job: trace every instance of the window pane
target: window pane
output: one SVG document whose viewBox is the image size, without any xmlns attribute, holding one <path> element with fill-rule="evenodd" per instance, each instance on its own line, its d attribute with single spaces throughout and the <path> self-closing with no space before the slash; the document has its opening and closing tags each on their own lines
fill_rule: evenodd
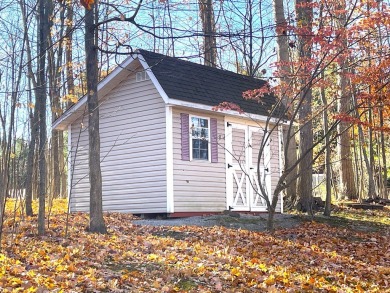
<svg viewBox="0 0 390 293">
<path fill-rule="evenodd" d="M 202 128 L 201 131 L 201 137 L 208 139 L 208 129 Z"/>
<path fill-rule="evenodd" d="M 199 129 L 196 128 L 192 130 L 192 136 L 196 138 L 200 137 L 200 134 Z"/>
<path fill-rule="evenodd" d="M 193 149 L 193 159 L 200 159 L 199 154 L 199 149 Z"/>
<path fill-rule="evenodd" d="M 203 159 L 208 160 L 208 150 L 200 150 L 200 158 Z"/>
<path fill-rule="evenodd" d="M 199 119 L 194 117 L 192 117 L 191 120 L 192 126 L 195 127 L 199 127 Z"/>
<path fill-rule="evenodd" d="M 208 141 L 206 140 L 201 140 L 200 143 L 200 148 L 203 149 L 208 149 Z"/>
<path fill-rule="evenodd" d="M 200 147 L 200 140 L 198 139 L 193 139 L 193 149 L 199 149 Z"/>
<path fill-rule="evenodd" d="M 204 119 L 200 119 L 200 126 L 203 127 L 208 128 L 208 120 Z"/>
</svg>

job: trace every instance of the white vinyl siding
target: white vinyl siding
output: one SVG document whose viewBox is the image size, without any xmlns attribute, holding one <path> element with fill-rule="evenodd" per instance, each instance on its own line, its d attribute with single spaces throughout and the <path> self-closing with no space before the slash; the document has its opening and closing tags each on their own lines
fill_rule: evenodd
<svg viewBox="0 0 390 293">
<path fill-rule="evenodd" d="M 136 82 L 135 74 L 131 74 L 111 91 L 101 102 L 100 112 L 101 163 L 103 187 L 103 211 L 109 211 L 139 213 L 163 213 L 167 211 L 166 191 L 167 191 L 166 179 L 165 104 L 150 80 L 146 80 L 142 82 Z M 71 211 L 89 211 L 89 191 L 88 170 L 88 128 L 81 133 L 81 138 L 77 153 L 75 168 L 72 184 L 71 205 Z M 80 123 L 79 118 L 72 126 L 72 155 L 76 146 Z"/>
<path fill-rule="evenodd" d="M 226 209 L 226 181 L 224 139 L 224 120 L 223 116 L 216 115 L 213 113 L 195 112 L 173 108 L 173 162 L 174 202 L 174 212 L 219 212 Z M 201 160 L 183 161 L 181 155 L 181 124 L 180 113 L 186 113 L 192 116 L 198 117 L 217 118 L 218 143 L 223 145 L 218 147 L 218 163 L 212 163 L 207 160 Z M 211 137 L 214 134 L 210 133 Z"/>
</svg>

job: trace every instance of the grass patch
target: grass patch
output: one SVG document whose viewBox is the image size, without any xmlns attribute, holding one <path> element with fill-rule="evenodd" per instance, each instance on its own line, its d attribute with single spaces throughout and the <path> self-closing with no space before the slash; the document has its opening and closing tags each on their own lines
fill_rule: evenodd
<svg viewBox="0 0 390 293">
<path fill-rule="evenodd" d="M 142 263 L 136 262 L 128 262 L 124 263 L 118 262 L 109 262 L 105 264 L 105 267 L 115 272 L 119 272 L 123 271 L 134 272 L 136 271 L 145 273 L 146 272 L 151 272 L 158 271 L 162 269 L 160 264 L 159 263 L 155 263 L 143 262 Z"/>
<path fill-rule="evenodd" d="M 175 284 L 178 289 L 186 291 L 192 290 L 198 287 L 198 284 L 193 280 L 188 278 L 185 278 L 181 279 Z"/>
<path fill-rule="evenodd" d="M 390 229 L 390 210 L 387 208 L 381 211 L 377 210 L 359 210 L 341 207 L 337 211 L 333 212 L 330 217 L 323 216 L 322 214 L 316 214 L 313 219 L 311 217 L 304 215 L 294 215 L 295 218 L 301 218 L 302 221 L 310 221 L 314 220 L 315 222 L 327 224 L 333 227 L 351 229 L 356 231 L 369 232 L 382 232 Z"/>
<path fill-rule="evenodd" d="M 176 240 L 185 240 L 189 238 L 191 236 L 190 233 L 186 232 L 177 231 L 167 230 L 163 230 L 159 231 L 155 231 L 151 233 L 154 236 L 159 237 L 172 238 Z"/>
</svg>

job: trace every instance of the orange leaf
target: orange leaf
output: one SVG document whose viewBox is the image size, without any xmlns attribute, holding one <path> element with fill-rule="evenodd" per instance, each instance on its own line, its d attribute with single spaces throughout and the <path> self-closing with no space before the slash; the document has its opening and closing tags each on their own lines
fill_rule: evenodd
<svg viewBox="0 0 390 293">
<path fill-rule="evenodd" d="M 95 2 L 95 0 L 80 0 L 80 3 L 86 8 L 84 9 L 90 10 L 92 6 Z"/>
</svg>

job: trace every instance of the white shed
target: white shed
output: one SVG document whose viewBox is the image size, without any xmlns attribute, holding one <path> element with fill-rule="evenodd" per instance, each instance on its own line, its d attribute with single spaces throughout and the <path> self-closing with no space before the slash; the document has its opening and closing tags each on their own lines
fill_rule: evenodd
<svg viewBox="0 0 390 293">
<path fill-rule="evenodd" d="M 274 96 L 266 96 L 261 103 L 241 98 L 244 91 L 258 88 L 264 85 L 264 81 L 143 50 L 130 56 L 98 85 L 98 92 L 100 107 L 101 163 L 103 188 L 103 210 L 139 214 L 162 213 L 173 217 L 215 213 L 231 208 L 236 211 L 257 212 L 266 212 L 265 202 L 257 195 L 258 184 L 264 184 L 271 195 L 280 174 L 280 164 L 281 144 L 278 132 L 272 132 L 270 142 L 266 147 L 260 169 L 264 176 L 262 182 L 257 182 L 256 177 L 257 154 L 264 131 L 263 127 L 270 109 L 275 102 Z M 88 97 L 84 96 L 53 123 L 53 129 L 68 130 L 70 211 L 88 211 L 90 182 L 88 176 L 88 121 L 86 106 Z M 231 110 L 218 112 L 212 109 L 223 102 L 233 103 L 240 106 L 244 113 Z M 281 196 L 276 211 L 282 212 Z"/>
</svg>

